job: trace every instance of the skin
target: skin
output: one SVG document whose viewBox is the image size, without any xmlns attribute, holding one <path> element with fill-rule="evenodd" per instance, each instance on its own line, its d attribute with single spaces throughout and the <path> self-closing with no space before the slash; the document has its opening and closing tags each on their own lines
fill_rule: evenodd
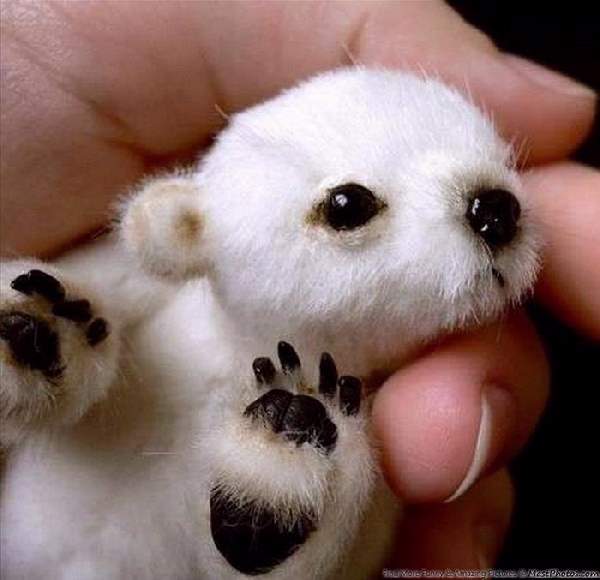
<svg viewBox="0 0 600 580">
<path fill-rule="evenodd" d="M 441 2 L 254 3 L 172 2 L 29 2 L 6 0 L 2 5 L 1 248 L 6 257 L 22 254 L 52 256 L 104 224 L 112 200 L 145 173 L 177 162 L 189 161 L 192 153 L 207 145 L 224 122 L 215 105 L 228 114 L 264 99 L 312 73 L 351 62 L 427 71 L 470 93 L 474 101 L 491 113 L 504 137 L 515 141 L 528 169 L 523 178 L 540 219 L 548 250 L 536 296 L 560 317 L 592 337 L 600 338 L 600 258 L 600 173 L 564 160 L 583 140 L 593 121 L 596 98 L 591 90 L 521 59 L 500 53 L 490 40 Z M 528 439 L 544 406 L 549 382 L 547 361 L 535 330 L 522 313 L 514 313 L 499 324 L 445 340 L 386 381 L 378 395 L 373 413 L 387 478 L 394 489 L 412 505 L 400 531 L 397 559 L 402 566 L 479 567 L 492 564 L 500 548 L 512 507 L 512 488 L 503 466 Z M 440 503 L 455 493 L 472 463 L 482 413 L 481 399 L 487 393 L 493 425 L 490 445 L 474 485 L 452 503 Z"/>
</svg>

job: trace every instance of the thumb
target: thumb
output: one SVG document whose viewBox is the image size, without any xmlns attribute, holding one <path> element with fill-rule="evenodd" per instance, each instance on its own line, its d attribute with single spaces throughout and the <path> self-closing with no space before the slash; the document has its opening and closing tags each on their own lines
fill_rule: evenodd
<svg viewBox="0 0 600 580">
<path fill-rule="evenodd" d="M 513 313 L 500 323 L 465 334 L 452 337 L 401 369 L 386 381 L 376 396 L 373 409 L 374 428 L 381 445 L 381 458 L 387 480 L 396 493 L 410 503 L 438 502 L 458 498 L 481 477 L 502 465 L 519 450 L 528 439 L 544 406 L 548 389 L 549 375 L 543 349 L 530 322 L 522 315 Z"/>
</svg>

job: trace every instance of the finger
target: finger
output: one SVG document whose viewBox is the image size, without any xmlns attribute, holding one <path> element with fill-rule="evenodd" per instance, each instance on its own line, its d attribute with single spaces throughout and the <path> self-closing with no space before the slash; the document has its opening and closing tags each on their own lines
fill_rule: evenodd
<svg viewBox="0 0 600 580">
<path fill-rule="evenodd" d="M 388 481 L 397 494 L 410 503 L 449 500 L 460 496 L 482 475 L 501 465 L 523 445 L 534 427 L 546 401 L 549 377 L 545 355 L 533 327 L 522 313 L 513 313 L 504 321 L 469 334 L 451 338 L 392 376 L 377 394 L 373 411 L 375 432 L 381 443 L 383 468 Z"/>
<path fill-rule="evenodd" d="M 402 3 L 402 11 L 392 3 L 382 10 L 373 10 L 361 38 L 359 55 L 366 64 L 376 63 L 433 72 L 450 84 L 470 93 L 474 101 L 490 113 L 504 137 L 522 145 L 526 162 L 534 164 L 564 157 L 581 143 L 591 128 L 594 116 L 596 96 L 592 90 L 528 60 L 500 52 L 487 36 L 461 19 L 459 15 L 443 2 Z"/>
<path fill-rule="evenodd" d="M 524 176 L 524 181 L 533 203 L 533 210 L 540 226 L 542 238 L 546 244 L 543 270 L 537 290 L 538 298 L 565 321 L 594 338 L 600 338 L 600 172 L 578 164 L 565 162 L 546 166 L 532 171 Z"/>
<path fill-rule="evenodd" d="M 482 480 L 472 489 L 454 503 L 429 506 L 413 506 L 409 508 L 403 521 L 398 540 L 398 550 L 394 557 L 394 565 L 404 568 L 415 568 L 444 569 L 448 568 L 473 569 L 486 569 L 493 566 L 500 550 L 508 528 L 514 501 L 513 487 L 505 469 Z"/>
<path fill-rule="evenodd" d="M 531 161 L 554 159 L 574 149 L 587 132 L 593 115 L 595 95 L 573 82 L 499 53 L 488 39 L 441 2 L 342 3 L 82 2 L 28 3 L 16 1 L 4 5 L 2 42 L 4 110 L 11 113 L 3 118 L 2 169 L 3 211 L 2 242 L 5 253 L 49 253 L 107 221 L 109 201 L 150 169 L 174 159 L 189 160 L 189 152 L 208 142 L 223 123 L 215 105 L 230 113 L 261 100 L 315 72 L 349 63 L 349 52 L 362 64 L 426 70 L 463 89 L 469 88 L 474 100 L 489 110 L 506 137 L 526 141 Z"/>
<path fill-rule="evenodd" d="M 429 72 L 471 94 L 475 101 L 492 114 L 504 136 L 525 144 L 523 149 L 532 163 L 563 157 L 581 143 L 592 124 L 596 98 L 593 91 L 529 61 L 500 53 L 485 35 L 462 20 L 445 2 L 383 2 L 328 4 L 311 3 L 273 6 L 269 3 L 254 4 L 250 12 L 245 4 L 240 12 L 229 5 L 210 5 L 205 22 L 216 21 L 218 26 L 205 27 L 206 54 L 221 91 L 223 102 L 231 110 L 237 110 L 265 98 L 315 72 L 354 60 L 358 63 Z M 232 33 L 223 37 L 223 29 Z"/>
</svg>

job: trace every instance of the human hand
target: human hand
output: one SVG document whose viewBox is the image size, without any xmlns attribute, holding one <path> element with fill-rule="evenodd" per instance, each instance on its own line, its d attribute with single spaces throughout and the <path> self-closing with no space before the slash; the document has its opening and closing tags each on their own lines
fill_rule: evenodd
<svg viewBox="0 0 600 580">
<path fill-rule="evenodd" d="M 548 378 L 544 357 L 532 327 L 522 314 L 516 313 L 506 321 L 461 337 L 452 337 L 394 376 L 380 390 L 375 411 L 376 423 L 384 446 L 388 477 L 395 489 L 415 502 L 430 502 L 409 510 L 400 544 L 402 552 L 400 558 L 404 567 L 481 567 L 482 562 L 491 565 L 500 548 L 508 522 L 512 500 L 512 489 L 505 471 L 486 477 L 509 459 L 526 441 L 545 401 Z M 599 257 L 600 177 L 597 171 L 566 162 L 531 170 L 523 179 L 533 199 L 547 245 L 546 262 L 538 287 L 537 297 L 557 315 L 593 338 L 600 339 L 600 275 L 595 265 Z M 476 443 L 478 434 L 485 432 L 480 395 L 490 383 L 501 386 L 502 395 L 491 395 L 491 435 L 486 446 Z M 455 493 L 467 472 L 485 477 L 456 502 L 435 506 L 430 503 Z M 482 530 L 482 556 L 477 555 L 476 529 Z"/>
<path fill-rule="evenodd" d="M 546 264 L 538 296 L 563 317 L 595 336 L 600 336 L 600 276 L 592 267 L 600 257 L 596 224 L 591 216 L 600 210 L 598 173 L 573 164 L 555 163 L 577 147 L 591 124 L 595 95 L 577 85 L 516 58 L 500 54 L 485 36 L 467 25 L 449 8 L 440 2 L 346 3 L 231 3 L 123 2 L 40 3 L 4 2 L 2 9 L 3 108 L 2 115 L 2 245 L 4 253 L 50 254 L 104 223 L 110 200 L 147 171 L 181 159 L 208 142 L 223 122 L 214 105 L 231 114 L 317 71 L 348 63 L 349 55 L 358 62 L 429 71 L 460 88 L 467 86 L 475 100 L 491 112 L 505 137 L 527 142 L 530 164 L 548 164 L 525 176 L 548 240 Z M 391 378 L 382 388 L 375 406 L 375 424 L 384 446 L 385 471 L 392 486 L 410 502 L 436 502 L 454 495 L 468 473 L 474 486 L 455 503 L 423 507 L 407 516 L 401 543 L 403 566 L 476 567 L 494 560 L 510 514 L 510 485 L 504 473 L 478 482 L 480 476 L 501 467 L 528 438 L 544 404 L 549 375 L 539 339 L 524 316 L 516 313 L 500 324 L 445 341 Z M 494 383 L 500 390 L 488 389 L 489 446 L 476 445 L 481 428 L 483 386 Z M 475 542 L 475 528 L 485 529 L 480 547 Z"/>
</svg>

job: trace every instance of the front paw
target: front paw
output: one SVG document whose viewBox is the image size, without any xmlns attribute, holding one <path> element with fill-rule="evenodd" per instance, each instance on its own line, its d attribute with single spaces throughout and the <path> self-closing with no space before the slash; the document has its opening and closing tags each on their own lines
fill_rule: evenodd
<svg viewBox="0 0 600 580">
<path fill-rule="evenodd" d="M 3 378 L 0 390 L 0 415 L 2 422 L 1 440 L 6 445 L 29 428 L 52 422 L 71 422 L 80 417 L 90 404 L 101 396 L 114 372 L 116 351 L 115 343 L 110 334 L 110 325 L 104 317 L 96 315 L 96 307 L 87 299 L 80 296 L 74 286 L 62 282 L 59 277 L 39 268 L 32 268 L 17 274 L 19 266 L 14 264 L 2 264 L 3 278 L 7 275 L 9 283 L 1 288 L 0 303 L 0 363 Z"/>
<path fill-rule="evenodd" d="M 308 443 L 328 453 L 332 451 L 337 441 L 337 429 L 326 408 L 334 404 L 337 387 L 339 386 L 339 410 L 346 415 L 355 415 L 360 411 L 361 383 L 356 377 L 344 376 L 338 379 L 337 369 L 331 355 L 323 352 L 319 367 L 319 383 L 318 392 L 307 387 L 302 377 L 299 358 L 291 345 L 282 341 L 277 347 L 283 371 L 283 377 L 279 377 L 271 360 L 267 358 L 254 359 L 253 368 L 258 384 L 269 385 L 287 379 L 288 388 L 307 391 L 312 394 L 298 393 L 294 394 L 289 390 L 274 388 L 261 396 L 246 408 L 244 415 L 266 428 L 299 445 Z"/>
<path fill-rule="evenodd" d="M 282 342 L 277 346 L 282 371 L 278 371 L 269 358 L 258 358 L 252 364 L 259 396 L 244 409 L 242 421 L 235 430 L 242 436 L 228 443 L 239 448 L 228 456 L 237 458 L 236 465 L 231 458 L 213 485 L 210 496 L 211 530 L 216 547 L 233 568 L 246 574 L 263 574 L 280 565 L 301 549 L 308 558 L 305 545 L 314 533 L 324 527 L 328 542 L 346 540 L 346 528 L 334 529 L 339 506 L 335 503 L 348 499 L 346 471 L 338 462 L 351 460 L 369 467 L 355 485 L 362 495 L 364 482 L 370 478 L 370 452 L 365 440 L 364 423 L 361 416 L 361 382 L 355 377 L 339 377 L 332 356 L 324 353 L 320 361 L 318 386 L 314 389 L 304 378 L 297 353 L 288 343 Z M 348 437 L 355 433 L 355 459 L 348 453 Z M 351 509 L 360 509 L 360 505 L 354 505 Z"/>
</svg>

